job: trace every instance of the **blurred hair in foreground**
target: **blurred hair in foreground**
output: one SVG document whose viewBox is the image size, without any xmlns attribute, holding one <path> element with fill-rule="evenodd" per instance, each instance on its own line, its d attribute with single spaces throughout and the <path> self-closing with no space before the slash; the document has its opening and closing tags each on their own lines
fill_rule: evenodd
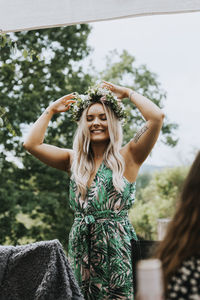
<svg viewBox="0 0 200 300">
<path fill-rule="evenodd" d="M 156 257 L 162 261 L 164 278 L 165 290 L 167 293 L 167 286 L 171 277 L 176 271 L 180 266 L 183 261 L 193 256 L 200 256 L 200 152 L 199 150 L 186 178 L 180 195 L 179 200 L 175 214 L 170 223 L 165 238 L 161 243 L 158 248 L 156 252 Z"/>
</svg>

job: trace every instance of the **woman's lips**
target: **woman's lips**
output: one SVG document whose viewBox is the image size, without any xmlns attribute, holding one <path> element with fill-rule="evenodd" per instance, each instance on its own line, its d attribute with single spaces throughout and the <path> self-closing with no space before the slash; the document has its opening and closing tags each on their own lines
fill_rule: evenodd
<svg viewBox="0 0 200 300">
<path fill-rule="evenodd" d="M 92 133 L 96 134 L 101 133 L 105 131 L 103 130 L 97 129 L 99 130 L 91 130 L 91 134 Z"/>
</svg>

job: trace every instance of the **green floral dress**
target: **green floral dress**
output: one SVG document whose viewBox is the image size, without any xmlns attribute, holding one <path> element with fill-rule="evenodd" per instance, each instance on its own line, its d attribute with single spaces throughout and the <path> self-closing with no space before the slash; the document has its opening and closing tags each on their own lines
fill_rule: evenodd
<svg viewBox="0 0 200 300">
<path fill-rule="evenodd" d="M 133 205 L 135 194 L 135 183 L 129 183 L 124 176 L 125 186 L 123 192 L 117 192 L 112 183 L 112 172 L 103 162 L 100 166 L 94 179 L 91 185 L 87 190 L 87 196 L 85 200 L 81 199 L 80 195 L 77 191 L 77 187 L 72 175 L 70 183 L 70 206 L 75 212 L 75 219 L 69 237 L 69 259 L 85 299 L 134 299 L 133 292 L 133 280 L 131 254 L 131 239 L 137 240 L 134 230 L 128 219 L 128 209 Z"/>
</svg>

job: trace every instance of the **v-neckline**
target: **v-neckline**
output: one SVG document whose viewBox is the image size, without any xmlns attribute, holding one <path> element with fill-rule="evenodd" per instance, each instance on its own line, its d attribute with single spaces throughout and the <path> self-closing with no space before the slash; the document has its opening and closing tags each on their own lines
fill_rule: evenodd
<svg viewBox="0 0 200 300">
<path fill-rule="evenodd" d="M 87 190 L 91 190 L 90 189 L 93 185 L 95 183 L 95 179 L 99 172 L 104 163 L 104 159 L 99 166 L 95 175 L 89 187 L 88 186 L 87 184 Z"/>
</svg>

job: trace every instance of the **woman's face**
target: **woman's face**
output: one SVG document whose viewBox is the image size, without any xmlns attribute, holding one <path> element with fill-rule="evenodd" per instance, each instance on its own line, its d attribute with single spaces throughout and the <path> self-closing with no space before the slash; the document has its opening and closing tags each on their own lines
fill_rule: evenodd
<svg viewBox="0 0 200 300">
<path fill-rule="evenodd" d="M 108 141 L 110 137 L 109 138 L 108 124 L 107 119 L 103 105 L 99 103 L 97 103 L 92 105 L 91 105 L 89 109 L 88 110 L 86 118 L 87 118 L 87 122 L 88 128 L 90 132 L 90 140 L 94 142 L 97 142 Z"/>
</svg>

